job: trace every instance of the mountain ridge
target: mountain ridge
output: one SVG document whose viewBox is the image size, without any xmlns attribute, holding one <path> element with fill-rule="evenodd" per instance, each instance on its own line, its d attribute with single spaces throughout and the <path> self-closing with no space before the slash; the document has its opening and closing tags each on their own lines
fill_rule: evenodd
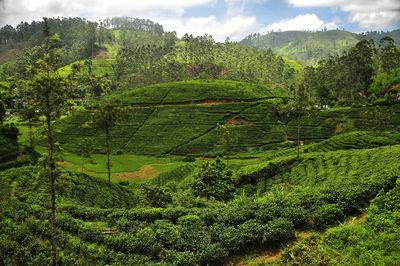
<svg viewBox="0 0 400 266">
<path fill-rule="evenodd" d="M 314 31 L 316 32 L 306 31 L 296 31 L 270 32 L 264 35 L 258 34 L 250 34 L 239 43 L 254 46 L 260 49 L 270 49 L 279 55 L 295 60 L 307 65 L 311 65 L 316 63 L 321 59 L 337 54 L 341 54 L 345 50 L 353 46 L 362 39 L 372 39 L 375 44 L 379 44 L 380 39 L 387 36 L 392 38 L 398 47 L 400 44 L 400 29 L 387 32 L 380 31 L 361 33 L 357 34 L 352 32 L 340 30 Z"/>
</svg>

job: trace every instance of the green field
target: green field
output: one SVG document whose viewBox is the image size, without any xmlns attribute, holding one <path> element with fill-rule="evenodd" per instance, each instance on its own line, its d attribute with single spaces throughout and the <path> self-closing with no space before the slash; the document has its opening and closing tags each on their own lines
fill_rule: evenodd
<svg viewBox="0 0 400 266">
<path fill-rule="evenodd" d="M 113 142 L 114 152 L 130 153 L 148 155 L 161 155 L 165 154 L 180 155 L 192 154 L 198 156 L 211 155 L 218 152 L 216 148 L 220 138 L 216 129 L 217 124 L 226 124 L 239 139 L 234 150 L 239 151 L 278 148 L 284 139 L 283 126 L 274 112 L 274 106 L 279 103 L 279 97 L 275 91 L 244 83 L 229 81 L 186 81 L 182 82 L 161 84 L 144 88 L 133 89 L 113 96 L 122 105 L 130 108 L 128 117 L 113 129 Z M 338 134 L 355 130 L 396 130 L 399 124 L 400 104 L 387 107 L 368 106 L 335 108 L 317 112 L 310 116 L 306 116 L 290 121 L 288 125 L 289 140 L 297 141 L 297 123 L 300 127 L 298 136 L 307 144 L 326 139 Z M 101 133 L 82 127 L 90 119 L 92 110 L 88 109 L 77 112 L 73 115 L 65 118 L 58 123 L 58 139 L 69 151 L 73 150 L 78 146 L 83 137 L 90 139 L 95 143 L 101 144 L 103 137 Z M 96 145 L 97 152 L 103 152 L 103 145 Z"/>
</svg>

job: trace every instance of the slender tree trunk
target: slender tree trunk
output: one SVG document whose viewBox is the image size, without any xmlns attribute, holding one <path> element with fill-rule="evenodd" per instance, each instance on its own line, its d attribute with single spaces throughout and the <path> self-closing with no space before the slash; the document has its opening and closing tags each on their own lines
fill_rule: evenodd
<svg viewBox="0 0 400 266">
<path fill-rule="evenodd" d="M 57 244 L 56 221 L 56 198 L 55 183 L 56 175 L 55 171 L 56 169 L 56 165 L 54 159 L 54 143 L 52 127 L 51 122 L 51 114 L 50 101 L 48 96 L 47 101 L 48 112 L 46 115 L 47 131 L 48 153 L 48 162 L 50 182 L 51 204 L 51 216 L 50 220 L 51 224 L 51 240 L 52 248 L 51 252 L 52 258 L 52 265 L 55 266 L 57 265 Z"/>
<path fill-rule="evenodd" d="M 108 184 L 111 185 L 111 170 L 110 153 L 110 134 L 108 129 L 106 132 L 106 146 L 107 162 L 108 179 Z"/>
<path fill-rule="evenodd" d="M 29 128 L 29 136 L 30 146 L 33 150 L 34 145 L 33 142 L 32 125 L 32 121 L 30 118 L 28 122 Z"/>
<path fill-rule="evenodd" d="M 300 148 L 300 126 L 299 121 L 298 119 L 297 128 L 297 158 L 299 158 Z"/>
<path fill-rule="evenodd" d="M 287 142 L 289 137 L 288 134 L 288 123 L 287 123 L 282 126 L 284 126 L 283 130 L 284 136 L 284 142 Z"/>
</svg>

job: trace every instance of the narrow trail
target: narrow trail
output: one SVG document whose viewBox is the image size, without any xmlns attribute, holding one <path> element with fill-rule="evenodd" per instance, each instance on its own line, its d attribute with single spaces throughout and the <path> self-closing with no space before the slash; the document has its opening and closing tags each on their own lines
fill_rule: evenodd
<svg viewBox="0 0 400 266">
<path fill-rule="evenodd" d="M 11 189 L 10 194 L 11 198 L 16 198 L 17 184 L 16 180 L 15 182 L 14 180 L 11 184 Z"/>
<path fill-rule="evenodd" d="M 242 266 L 263 265 L 275 262 L 283 255 L 284 249 L 269 249 L 271 250 L 260 251 L 259 254 L 249 259 L 242 260 L 237 261 L 233 262 L 233 261 L 226 263 L 225 266 Z M 310 237 L 315 233 L 325 234 L 325 231 L 321 232 L 312 230 L 295 230 L 296 239 L 288 245 L 290 247 L 301 241 Z M 365 222 L 366 216 L 365 212 L 362 212 L 357 215 L 348 217 L 344 223 L 345 224 L 361 224 Z"/>
</svg>

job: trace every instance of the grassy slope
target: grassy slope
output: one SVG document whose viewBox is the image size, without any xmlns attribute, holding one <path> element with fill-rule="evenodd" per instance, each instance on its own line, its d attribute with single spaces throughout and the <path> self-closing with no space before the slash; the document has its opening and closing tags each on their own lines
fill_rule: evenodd
<svg viewBox="0 0 400 266">
<path fill-rule="evenodd" d="M 227 237 L 224 232 L 236 232 L 242 240 L 251 237 L 253 231 L 249 231 L 249 235 L 242 235 L 242 223 L 248 220 L 255 221 L 266 219 L 271 215 L 276 218 L 282 216 L 293 220 L 296 229 L 304 218 L 311 227 L 316 220 L 316 214 L 327 204 L 337 206 L 346 216 L 364 207 L 381 188 L 390 186 L 394 175 L 398 175 L 400 146 L 392 145 L 373 149 L 302 153 L 301 158 L 290 167 L 279 174 L 271 176 L 264 174 L 255 185 L 243 186 L 245 193 L 238 191 L 238 199 L 223 206 L 206 207 L 203 211 L 195 208 L 145 209 L 136 208 L 124 211 L 123 208 L 140 204 L 141 198 L 140 194 L 128 192 L 125 188 L 115 185 L 109 188 L 104 181 L 81 175 L 65 174 L 59 179 L 61 192 L 58 218 L 60 227 L 60 246 L 63 251 L 63 259 L 70 262 L 79 246 L 80 252 L 86 256 L 81 262 L 90 261 L 117 263 L 119 259 L 126 260 L 126 254 L 133 243 L 127 235 L 138 236 L 144 227 L 158 232 L 161 221 L 153 222 L 158 219 L 175 219 L 188 213 L 198 214 L 205 213 L 208 223 L 213 221 L 219 225 L 223 224 L 226 231 L 221 231 L 221 236 Z M 0 212 L 0 216 L 9 218 L 2 219 L 0 233 L 11 244 L 10 233 L 12 227 L 21 232 L 30 232 L 30 247 L 26 250 L 27 254 L 40 251 L 46 252 L 41 243 L 48 244 L 47 236 L 42 233 L 47 226 L 45 221 L 47 212 L 41 202 L 45 202 L 44 185 L 46 181 L 41 179 L 34 168 L 22 168 L 3 172 L 0 176 L 2 200 L 11 200 L 9 205 L 19 209 L 18 216 L 14 216 L 13 212 Z M 284 154 L 279 151 L 271 151 L 274 162 L 284 161 L 294 153 L 296 149 L 290 149 Z M 336 252 L 325 257 L 327 261 L 332 258 L 344 262 L 352 260 Z M 262 155 L 258 160 L 259 168 L 249 171 L 254 173 L 271 162 Z M 162 240 L 145 238 L 145 243 L 158 248 Z M 362 237 L 368 235 L 372 239 L 371 228 L 360 229 L 358 236 Z M 333 237 L 327 239 L 336 245 L 338 232 L 333 230 Z M 133 253 L 150 255 L 146 249 L 135 249 Z M 331 225 L 343 219 L 338 216 L 329 221 Z M 113 235 L 102 234 L 103 230 L 113 230 Z M 297 208 L 307 208 L 307 212 L 296 212 Z M 254 198 L 244 197 L 248 193 L 258 195 Z M 30 260 L 32 256 L 20 257 L 20 260 Z M 186 235 L 187 231 L 178 231 L 178 235 Z M 248 159 L 243 159 L 243 165 L 249 165 Z M 275 210 L 273 204 L 279 204 L 279 209 Z M 212 210 L 220 214 L 214 218 Z M 253 243 L 254 239 L 250 239 L 243 243 Z M 163 257 L 167 262 L 174 258 Z M 10 245 L 10 251 L 18 246 Z M 295 216 L 290 216 L 290 211 L 294 211 Z M 325 255 L 318 249 L 318 255 Z M 119 209 L 101 209 L 106 207 Z M 236 160 L 237 167 L 242 167 Z M 190 197 L 185 199 L 190 202 Z"/>
<path fill-rule="evenodd" d="M 113 141 L 114 151 L 121 151 L 125 153 L 145 154 L 149 155 L 170 154 L 182 155 L 189 154 L 201 155 L 215 153 L 217 144 L 220 137 L 216 129 L 217 124 L 227 124 L 238 138 L 237 151 L 252 150 L 262 148 L 268 149 L 273 148 L 283 141 L 283 127 L 273 112 L 273 106 L 277 101 L 274 96 L 280 96 L 278 92 L 243 83 L 230 81 L 187 81 L 161 84 L 145 88 L 136 88 L 114 96 L 123 104 L 132 108 L 127 119 L 116 127 L 113 132 Z M 319 112 L 310 117 L 304 117 L 300 119 L 300 137 L 308 144 L 312 141 L 316 141 L 326 139 L 336 134 L 353 130 L 388 129 L 397 129 L 399 124 L 400 104 L 388 107 L 360 107 L 331 109 Z M 94 132 L 90 129 L 82 128 L 83 124 L 90 119 L 90 110 L 84 110 L 64 119 L 59 125 L 59 141 L 71 150 L 78 146 L 83 135 L 93 140 L 97 145 L 98 152 L 102 151 L 102 134 Z M 289 122 L 289 140 L 297 140 L 297 119 Z"/>
<path fill-rule="evenodd" d="M 340 30 L 330 30 L 328 31 L 313 32 L 297 31 L 274 32 L 263 35 L 253 40 L 251 44 L 259 48 L 269 48 L 279 54 L 288 58 L 296 60 L 308 65 L 315 64 L 320 59 L 327 58 L 328 56 L 342 53 L 344 50 L 353 46 L 362 38 L 373 39 L 376 45 L 379 45 L 379 40 L 385 36 L 389 36 L 393 38 L 397 46 L 400 44 L 400 30 L 395 30 L 390 32 L 380 33 L 373 32 L 363 35 Z M 248 39 L 244 42 L 248 43 Z"/>
<path fill-rule="evenodd" d="M 114 129 L 114 142 L 115 150 L 121 150 L 125 152 L 132 152 L 142 154 L 156 154 L 171 153 L 184 154 L 188 152 L 174 152 L 175 149 L 185 149 L 185 145 L 212 131 L 218 123 L 225 123 L 228 118 L 236 115 L 255 105 L 265 97 L 272 97 L 271 91 L 247 84 L 238 82 L 226 81 L 190 81 L 184 82 L 162 84 L 142 89 L 134 89 L 115 97 L 120 99 L 123 104 L 136 104 L 136 108 L 131 111 L 127 120 Z M 74 146 L 78 143 L 77 136 L 88 136 L 95 137 L 93 132 L 79 127 L 90 118 L 90 112 L 84 111 L 67 118 L 60 124 L 60 140 L 67 145 Z M 102 135 L 97 133 L 96 137 L 100 142 Z M 249 102 L 244 102 L 246 98 Z M 207 147 L 206 151 L 211 150 Z M 212 141 L 215 142 L 215 136 Z"/>
<path fill-rule="evenodd" d="M 92 73 L 95 75 L 99 75 L 101 76 L 106 74 L 111 75 L 113 75 L 113 72 L 112 65 L 115 64 L 115 59 L 110 58 L 112 59 L 93 59 L 92 62 Z M 64 77 L 71 73 L 71 67 L 72 63 L 63 67 L 59 70 L 60 75 Z M 74 64 L 76 63 L 84 65 L 84 61 L 76 61 L 78 62 L 74 62 Z"/>
<path fill-rule="evenodd" d="M 299 161 L 291 165 L 289 169 L 275 175 L 270 176 L 262 175 L 256 186 L 262 191 L 268 191 L 264 197 L 269 201 L 278 201 L 283 209 L 286 203 L 282 199 L 286 197 L 290 198 L 292 202 L 302 201 L 312 205 L 317 204 L 309 210 L 312 224 L 321 222 L 311 213 L 319 213 L 324 207 L 317 202 L 325 201 L 340 207 L 346 216 L 359 214 L 368 203 L 365 197 L 374 197 L 380 190 L 382 183 L 392 178 L 397 179 L 397 187 L 387 195 L 393 195 L 384 204 L 382 199 L 375 201 L 368 211 L 366 222 L 362 220 L 358 223 L 351 222 L 328 230 L 326 234 L 321 235 L 319 231 L 313 231 L 309 226 L 306 232 L 303 227 L 297 228 L 296 237 L 300 242 L 295 242 L 282 253 L 279 249 L 273 248 L 256 249 L 233 257 L 233 261 L 239 265 L 266 265 L 273 262 L 279 265 L 330 265 L 366 265 L 369 260 L 379 264 L 385 261 L 384 265 L 396 265 L 394 262 L 399 250 L 395 240 L 400 236 L 395 224 L 398 219 L 398 213 L 395 209 L 399 202 L 399 198 L 395 196 L 399 189 L 400 165 L 398 160 L 400 152 L 399 145 L 390 146 L 373 149 L 347 150 L 352 147 L 342 146 L 333 151 L 302 153 Z M 248 173 L 268 173 L 259 170 L 273 162 L 285 161 L 289 158 L 295 158 L 295 152 L 292 148 L 285 156 L 278 157 L 271 161 L 257 163 L 253 166 L 247 165 L 241 172 Z M 343 221 L 345 217 L 332 215 L 328 219 L 328 227 Z M 357 143 L 359 148 L 366 144 L 364 139 Z M 371 145 L 379 145 L 374 140 Z M 386 194 L 382 190 L 380 198 Z M 352 139 L 352 133 L 346 137 Z M 387 241 L 387 245 L 382 245 L 383 241 Z M 247 187 L 246 191 L 253 191 Z M 360 261 L 358 256 L 363 257 Z M 381 201 L 379 205 L 375 203 Z"/>
</svg>

